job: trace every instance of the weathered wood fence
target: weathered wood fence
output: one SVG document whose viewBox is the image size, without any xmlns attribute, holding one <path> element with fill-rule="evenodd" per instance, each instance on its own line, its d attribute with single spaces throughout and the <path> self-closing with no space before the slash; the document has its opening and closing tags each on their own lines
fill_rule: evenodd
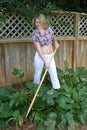
<svg viewBox="0 0 87 130">
<path fill-rule="evenodd" d="M 23 70 L 25 74 L 23 80 L 24 81 L 28 79 L 28 80 L 32 80 L 33 78 L 34 69 L 33 64 L 33 59 L 35 51 L 35 49 L 33 45 L 29 40 L 30 35 L 33 29 L 25 20 L 24 18 L 15 16 L 10 16 L 6 23 L 0 28 L 0 87 L 14 83 L 16 83 L 18 82 L 16 78 L 12 75 L 13 68 L 15 67 Z M 86 68 L 87 68 L 87 14 L 74 13 L 62 12 L 55 12 L 53 15 L 50 19 L 52 23 L 52 27 L 54 30 L 55 34 L 57 37 L 60 44 L 60 47 L 55 56 L 56 63 L 57 67 L 63 69 L 64 65 L 64 60 L 68 61 L 70 67 L 74 68 L 78 66 L 82 66 Z"/>
</svg>

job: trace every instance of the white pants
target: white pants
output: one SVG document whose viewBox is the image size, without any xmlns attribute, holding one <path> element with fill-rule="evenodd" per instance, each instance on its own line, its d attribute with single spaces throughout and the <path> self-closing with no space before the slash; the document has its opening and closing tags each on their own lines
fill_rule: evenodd
<svg viewBox="0 0 87 130">
<path fill-rule="evenodd" d="M 44 65 L 44 63 L 40 56 L 39 57 L 39 53 L 37 52 L 35 53 L 34 62 L 34 66 L 35 70 L 34 77 L 34 83 L 39 84 L 40 82 L 40 80 L 42 73 Z M 60 87 L 60 85 L 57 75 L 56 67 L 55 62 L 53 57 L 50 65 L 50 68 L 48 70 L 51 80 L 52 83 L 52 87 L 55 89 L 59 89 Z M 48 63 L 52 55 L 53 54 L 44 54 L 47 64 Z"/>
</svg>

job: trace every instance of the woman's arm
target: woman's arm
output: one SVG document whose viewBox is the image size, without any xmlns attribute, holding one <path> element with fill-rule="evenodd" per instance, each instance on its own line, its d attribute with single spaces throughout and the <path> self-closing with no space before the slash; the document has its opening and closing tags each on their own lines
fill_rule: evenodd
<svg viewBox="0 0 87 130">
<path fill-rule="evenodd" d="M 58 49 L 60 45 L 59 44 L 56 37 L 53 35 L 52 38 L 55 48 Z"/>
<path fill-rule="evenodd" d="M 46 65 L 46 61 L 43 53 L 42 50 L 41 46 L 37 43 L 35 42 L 34 44 L 36 49 L 38 52 L 40 56 L 44 62 L 45 66 Z"/>
</svg>

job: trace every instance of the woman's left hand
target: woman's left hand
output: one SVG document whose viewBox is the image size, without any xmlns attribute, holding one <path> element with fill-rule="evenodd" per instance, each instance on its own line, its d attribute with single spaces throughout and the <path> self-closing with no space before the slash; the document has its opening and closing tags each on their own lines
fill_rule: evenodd
<svg viewBox="0 0 87 130">
<path fill-rule="evenodd" d="M 55 49 L 58 49 L 60 46 L 58 42 L 55 42 Z"/>
</svg>

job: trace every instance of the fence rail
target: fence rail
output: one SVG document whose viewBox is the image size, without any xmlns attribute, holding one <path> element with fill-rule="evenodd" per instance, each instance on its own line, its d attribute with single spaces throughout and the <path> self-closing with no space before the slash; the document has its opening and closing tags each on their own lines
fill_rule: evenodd
<svg viewBox="0 0 87 130">
<path fill-rule="evenodd" d="M 29 40 L 30 35 L 33 29 L 32 26 L 29 25 L 24 18 L 16 16 L 10 16 L 6 23 L 0 28 L 0 87 L 10 84 L 18 82 L 16 78 L 11 73 L 14 67 L 16 67 L 23 70 L 25 74 L 23 80 L 24 81 L 28 79 L 31 80 L 33 79 L 34 68 L 33 65 L 33 59 L 35 51 L 35 49 L 33 45 Z M 55 59 L 57 67 L 63 69 L 64 65 L 64 60 L 68 61 L 70 67 L 74 68 L 78 66 L 82 66 L 86 68 L 87 68 L 87 14 L 74 13 L 62 12 L 55 12 L 51 18 L 52 27 L 57 37 L 60 44 L 60 47 L 55 56 Z"/>
</svg>

